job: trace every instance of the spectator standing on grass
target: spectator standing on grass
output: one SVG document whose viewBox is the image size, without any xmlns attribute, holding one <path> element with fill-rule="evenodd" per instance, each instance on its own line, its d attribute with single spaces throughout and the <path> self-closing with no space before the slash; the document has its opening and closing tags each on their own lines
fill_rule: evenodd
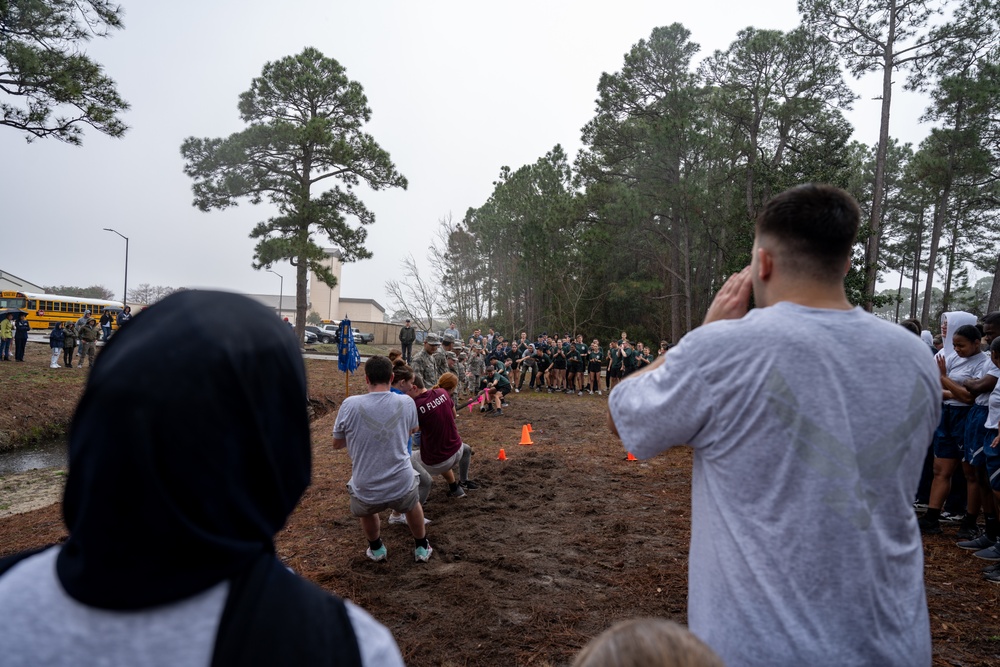
<svg viewBox="0 0 1000 667">
<path fill-rule="evenodd" d="M 441 341 L 439 337 L 435 334 L 427 334 L 423 344 L 423 348 L 414 358 L 410 365 L 413 370 L 415 375 L 421 379 L 425 386 L 431 386 L 436 383 L 442 371 L 439 370 L 437 362 L 434 356 L 440 347 Z"/>
<path fill-rule="evenodd" d="M 959 547 L 970 550 L 980 550 L 993 547 L 1000 537 L 1000 522 L 997 515 L 997 499 L 993 487 L 988 459 L 995 454 L 1000 456 L 991 446 L 992 440 L 988 433 L 989 416 L 992 393 L 996 388 L 1000 370 L 992 354 L 993 342 L 1000 334 L 1000 312 L 992 312 L 983 317 L 983 339 L 986 344 L 989 361 L 985 364 L 978 378 L 964 380 L 963 387 L 976 399 L 967 418 L 965 441 L 967 460 L 974 465 L 984 514 L 984 533 L 965 542 L 958 543 Z M 990 550 L 1000 559 L 1000 551 L 994 548 Z M 995 483 L 1000 487 L 1000 474 Z"/>
<path fill-rule="evenodd" d="M 83 368 L 83 363 L 85 356 L 88 362 L 88 368 L 93 368 L 96 351 L 96 343 L 98 336 L 97 320 L 91 317 L 87 322 L 78 332 L 78 336 L 81 342 L 80 351 L 80 357 L 78 361 L 78 368 Z"/>
<path fill-rule="evenodd" d="M 103 335 L 103 340 L 106 341 L 110 338 L 112 329 L 113 319 L 112 312 L 108 309 L 104 309 L 100 318 L 100 325 Z"/>
<path fill-rule="evenodd" d="M 280 665 L 359 664 L 369 667 L 404 665 L 390 632 L 358 607 L 333 596 L 290 571 L 275 555 L 274 540 L 310 483 L 311 452 L 305 369 L 300 350 L 268 308 L 237 294 L 197 290 L 170 295 L 111 339 L 95 366 L 73 418 L 69 446 L 70 467 L 61 510 L 70 536 L 65 543 L 34 554 L 21 554 L 0 563 L 0 601 L 0 643 L 3 665 Z"/>
<path fill-rule="evenodd" d="M 966 419 L 972 400 L 966 402 L 946 391 L 942 383 L 939 401 L 943 401 L 941 417 L 933 438 L 933 472 L 927 509 L 918 522 L 922 531 L 928 534 L 941 534 L 940 519 L 941 512 L 947 502 L 951 512 L 956 512 L 951 506 L 956 505 L 963 515 L 969 509 L 968 502 L 972 501 L 974 510 L 978 510 L 978 496 L 974 487 L 970 489 L 965 485 L 966 477 L 963 471 L 960 482 L 954 481 L 956 471 L 962 470 Z M 973 314 L 955 311 L 942 314 L 943 349 L 935 358 L 945 361 L 945 374 L 960 383 L 969 378 L 977 377 L 986 360 L 979 350 L 979 341 L 969 341 L 961 334 L 957 340 L 954 335 L 966 326 L 973 326 L 977 319 Z"/>
<path fill-rule="evenodd" d="M 443 333 L 444 336 L 449 336 L 455 341 L 460 341 L 461 339 L 460 333 L 457 327 L 455 322 L 450 322 L 449 326 Z"/>
<path fill-rule="evenodd" d="M 129 305 L 125 305 L 122 312 L 118 316 L 116 321 L 119 330 L 132 319 L 131 309 Z"/>
<path fill-rule="evenodd" d="M 64 332 L 63 361 L 66 368 L 73 368 L 73 357 L 77 342 L 77 336 L 76 325 L 72 322 L 68 322 L 65 326 Z"/>
<path fill-rule="evenodd" d="M 50 368 L 55 369 L 60 368 L 58 361 L 63 349 L 65 338 L 65 334 L 61 322 L 57 322 L 50 334 L 50 345 L 51 353 Z"/>
<path fill-rule="evenodd" d="M 10 361 L 10 347 L 13 339 L 15 316 L 13 312 L 7 314 L 0 322 L 0 360 L 5 361 Z"/>
<path fill-rule="evenodd" d="M 30 329 L 30 324 L 27 320 L 27 314 L 21 314 L 14 324 L 14 335 L 15 361 L 20 362 L 24 362 L 24 358 L 26 346 Z"/>
<path fill-rule="evenodd" d="M 368 393 L 345 398 L 339 409 L 333 432 L 334 449 L 347 449 L 352 465 L 352 476 L 347 483 L 352 514 L 359 518 L 364 535 L 368 541 L 367 557 L 376 562 L 387 560 L 387 549 L 381 539 L 379 513 L 388 509 L 404 514 L 414 540 L 414 558 L 416 562 L 427 562 L 433 551 L 427 539 L 423 512 L 419 497 L 418 480 L 407 452 L 407 442 L 410 435 L 418 426 L 416 409 L 411 398 L 391 392 L 392 365 L 387 358 L 375 354 L 365 364 L 365 377 Z"/>
<path fill-rule="evenodd" d="M 411 320 L 407 318 L 404 325 L 400 330 L 399 335 L 399 339 L 401 346 L 402 358 L 409 365 L 412 355 L 412 347 L 416 337 L 416 332 L 415 328 L 411 326 Z"/>
<path fill-rule="evenodd" d="M 83 314 L 76 322 L 76 327 L 78 342 L 78 363 L 81 365 L 77 367 L 82 367 L 82 364 L 84 356 L 84 339 L 79 335 L 83 328 L 87 324 L 90 319 L 91 313 L 90 309 L 85 309 Z"/>
<path fill-rule="evenodd" d="M 694 449 L 688 613 L 689 628 L 717 652 L 728 666 L 872 665 L 910 667 L 931 665 L 931 640 L 923 570 L 923 545 L 911 503 L 924 455 L 940 415 L 940 377 L 922 342 L 904 330 L 850 305 L 843 286 L 861 216 L 855 200 L 843 190 L 826 185 L 802 185 L 767 201 L 756 221 L 751 264 L 726 282 L 710 305 L 704 325 L 687 334 L 670 353 L 616 386 L 609 397 L 610 424 L 627 451 L 642 459 L 686 442 Z M 758 307 L 748 313 L 751 291 Z M 720 340 L 728 353 L 719 355 Z"/>
</svg>

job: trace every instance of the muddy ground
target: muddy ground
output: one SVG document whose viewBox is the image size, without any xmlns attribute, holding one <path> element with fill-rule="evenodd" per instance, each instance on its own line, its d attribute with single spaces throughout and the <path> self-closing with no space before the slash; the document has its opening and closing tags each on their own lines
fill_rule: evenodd
<svg viewBox="0 0 1000 667">
<path fill-rule="evenodd" d="M 335 412 L 319 414 L 313 425 L 315 479 L 278 540 L 278 553 L 291 567 L 326 588 L 360 604 L 392 630 L 409 665 L 565 665 L 590 638 L 617 620 L 647 614 L 685 622 L 691 454 L 679 449 L 645 462 L 627 462 L 619 444 L 605 432 L 605 398 L 524 393 L 512 396 L 511 405 L 499 419 L 462 411 L 458 424 L 464 439 L 475 448 L 471 475 L 484 486 L 460 500 L 448 499 L 439 477 L 426 507 L 434 555 L 426 566 L 412 561 L 412 541 L 405 526 L 383 525 L 383 536 L 389 550 L 389 562 L 377 565 L 364 558 L 365 543 L 356 519 L 350 516 L 345 484 L 351 472 L 346 452 L 333 450 L 330 436 Z M 982 563 L 954 546 L 954 527 L 925 540 L 926 578 L 933 633 L 935 665 L 983 666 L 1000 664 L 1000 588 L 981 579 Z M 0 555 L 64 539 L 58 503 L 0 519 Z M 311 396 L 319 413 L 344 397 L 344 376 L 329 361 L 307 360 Z M 519 445 L 523 425 L 531 423 L 533 446 Z M 363 391 L 362 378 L 353 377 L 351 393 Z M 0 479 L 0 506 L 7 502 L 6 484 Z M 27 404 L 44 404 L 42 397 L 27 396 Z M 508 461 L 496 460 L 502 446 Z"/>
</svg>

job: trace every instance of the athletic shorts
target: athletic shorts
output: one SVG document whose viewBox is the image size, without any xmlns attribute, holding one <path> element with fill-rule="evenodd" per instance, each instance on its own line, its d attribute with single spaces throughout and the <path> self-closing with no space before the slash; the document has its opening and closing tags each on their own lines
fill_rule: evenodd
<svg viewBox="0 0 1000 667">
<path fill-rule="evenodd" d="M 567 367 L 566 360 L 561 358 L 552 361 L 552 367 L 556 370 L 565 370 Z"/>
<path fill-rule="evenodd" d="M 934 457 L 944 459 L 962 459 L 964 455 L 965 421 L 970 408 L 966 406 L 955 406 L 945 404 L 943 408 L 940 422 L 935 432 L 933 441 Z"/>
<path fill-rule="evenodd" d="M 576 360 L 570 360 L 567 364 L 567 372 L 577 373 L 581 371 L 581 363 Z"/>
<path fill-rule="evenodd" d="M 413 477 L 413 484 L 410 490 L 401 498 L 389 501 L 376 503 L 368 503 L 357 498 L 351 483 L 347 485 L 350 497 L 350 508 L 353 515 L 359 517 L 374 515 L 387 509 L 391 509 L 400 513 L 407 513 L 419 502 L 418 483 L 416 473 Z"/>
<path fill-rule="evenodd" d="M 988 473 L 991 488 L 995 491 L 1000 492 L 1000 447 L 996 448 L 991 447 L 993 440 L 998 436 L 998 429 L 984 429 L 983 439 L 982 443 L 984 451 L 986 468 Z"/>
<path fill-rule="evenodd" d="M 589 362 L 588 367 L 588 373 L 600 373 L 602 368 L 600 362 Z"/>
<path fill-rule="evenodd" d="M 620 368 L 611 367 L 607 373 L 607 377 L 612 379 L 617 378 L 622 378 L 622 369 Z"/>
<path fill-rule="evenodd" d="M 965 425 L 964 448 L 964 460 L 974 466 L 980 466 L 985 464 L 985 454 L 982 443 L 986 430 L 985 426 L 989 411 L 988 406 L 973 405 L 969 407 Z"/>
</svg>

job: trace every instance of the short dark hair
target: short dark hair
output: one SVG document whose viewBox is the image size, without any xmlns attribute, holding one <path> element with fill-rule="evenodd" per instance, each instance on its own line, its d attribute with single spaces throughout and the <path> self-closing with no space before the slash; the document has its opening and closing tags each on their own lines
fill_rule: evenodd
<svg viewBox="0 0 1000 667">
<path fill-rule="evenodd" d="M 386 356 L 374 355 L 365 363 L 365 374 L 371 384 L 385 384 L 390 383 L 392 376 L 392 363 Z"/>
<path fill-rule="evenodd" d="M 993 352 L 1000 353 L 1000 337 L 996 337 L 990 345 L 990 349 L 991 353 Z"/>
<path fill-rule="evenodd" d="M 852 196 L 840 188 L 823 184 L 804 184 L 785 191 L 766 202 L 756 221 L 755 228 L 757 236 L 766 236 L 775 241 L 784 266 L 796 273 L 826 282 L 843 280 L 845 263 L 850 258 L 860 223 L 860 208 Z"/>
<path fill-rule="evenodd" d="M 1000 311 L 995 311 L 987 314 L 982 318 L 983 324 L 1000 325 Z"/>
<path fill-rule="evenodd" d="M 907 320 L 900 322 L 900 325 L 916 335 L 920 337 L 920 329 L 912 322 Z"/>
<path fill-rule="evenodd" d="M 967 324 L 959 327 L 952 335 L 952 337 L 956 336 L 960 336 L 972 342 L 982 339 L 982 334 L 976 326 L 971 324 Z"/>
</svg>

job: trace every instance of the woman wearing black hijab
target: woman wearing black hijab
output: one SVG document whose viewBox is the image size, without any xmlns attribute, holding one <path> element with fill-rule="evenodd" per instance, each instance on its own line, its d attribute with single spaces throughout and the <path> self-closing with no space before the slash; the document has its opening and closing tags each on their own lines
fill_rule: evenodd
<svg viewBox="0 0 1000 667">
<path fill-rule="evenodd" d="M 63 512 L 70 536 L 63 546 L 0 562 L 1 643 L 4 665 L 139 664 L 145 665 L 300 664 L 403 664 L 392 635 L 365 612 L 330 595 L 289 572 L 274 555 L 273 539 L 309 484 L 311 457 L 305 374 L 300 351 L 280 320 L 261 304 L 232 293 L 187 291 L 173 294 L 141 314 L 108 342 L 94 367 L 73 420 Z"/>
</svg>

